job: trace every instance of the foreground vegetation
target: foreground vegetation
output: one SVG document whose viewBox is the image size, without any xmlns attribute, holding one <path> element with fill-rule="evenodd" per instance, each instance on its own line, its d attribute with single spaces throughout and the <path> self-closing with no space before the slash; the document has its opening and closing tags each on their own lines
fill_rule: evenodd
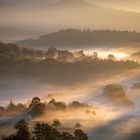
<svg viewBox="0 0 140 140">
<path fill-rule="evenodd" d="M 16 133 L 11 135 L 8 137 L 4 137 L 3 140 L 88 140 L 88 137 L 86 133 L 85 133 L 80 129 L 75 130 L 74 133 L 75 134 L 72 134 L 68 132 L 59 132 L 56 128 L 52 126 L 47 123 L 43 123 L 37 122 L 34 127 L 32 132 L 30 132 L 28 125 L 28 124 L 25 120 L 21 120 L 13 127 L 16 129 Z"/>
</svg>

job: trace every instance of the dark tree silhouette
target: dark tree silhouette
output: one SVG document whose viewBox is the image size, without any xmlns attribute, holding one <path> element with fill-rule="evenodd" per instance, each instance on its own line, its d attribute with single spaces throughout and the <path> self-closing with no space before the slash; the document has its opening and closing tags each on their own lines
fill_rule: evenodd
<svg viewBox="0 0 140 140">
<path fill-rule="evenodd" d="M 61 125 L 60 121 L 58 119 L 54 119 L 56 120 L 53 120 L 52 126 L 56 127 L 60 127 Z"/>
<path fill-rule="evenodd" d="M 63 110 L 66 108 L 66 104 L 63 102 L 59 102 L 61 101 L 57 102 L 54 98 L 52 98 L 47 105 L 47 108 L 52 110 L 53 109 L 57 109 L 60 110 L 58 109 Z"/>
<path fill-rule="evenodd" d="M 80 123 L 76 123 L 75 126 L 76 128 L 80 128 L 81 126 L 81 124 Z"/>
<path fill-rule="evenodd" d="M 45 104 L 40 102 L 40 98 L 38 97 L 34 97 L 32 100 L 31 104 L 29 106 L 29 114 L 34 117 L 41 115 L 43 115 L 45 111 Z"/>
<path fill-rule="evenodd" d="M 25 120 L 20 120 L 14 127 L 17 131 L 16 133 L 16 137 L 20 140 L 31 140 L 31 135 L 29 131 L 28 124 Z"/>
<path fill-rule="evenodd" d="M 31 135 L 29 131 L 28 124 L 25 120 L 21 120 L 13 127 L 17 130 L 16 134 L 11 135 L 8 137 L 3 139 L 6 140 L 31 140 Z"/>
<path fill-rule="evenodd" d="M 98 59 L 98 53 L 97 52 L 93 52 L 93 56 L 91 57 L 95 60 L 96 59 Z"/>
<path fill-rule="evenodd" d="M 69 106 L 69 107 L 76 108 L 88 107 L 88 105 L 83 103 L 81 103 L 77 101 L 74 101 L 70 103 Z"/>
<path fill-rule="evenodd" d="M 87 134 L 82 131 L 81 129 L 77 129 L 77 131 L 76 129 L 74 133 L 75 137 L 75 140 L 88 140 L 88 138 Z"/>
<path fill-rule="evenodd" d="M 17 130 L 16 134 L 11 135 L 8 137 L 2 139 L 5 140 L 88 140 L 87 134 L 82 131 L 81 129 L 75 130 L 74 134 L 72 134 L 68 132 L 59 132 L 57 129 L 50 125 L 46 123 L 42 123 L 38 122 L 33 126 L 32 136 L 29 131 L 28 124 L 25 120 L 21 120 L 13 127 Z"/>
<path fill-rule="evenodd" d="M 48 124 L 46 123 L 40 123 L 38 121 L 34 127 L 33 135 L 34 135 L 33 139 L 36 140 L 59 140 L 60 136 L 60 133 L 54 128 Z"/>
<path fill-rule="evenodd" d="M 0 113 L 4 112 L 5 110 L 6 109 L 2 106 L 0 106 Z"/>
<path fill-rule="evenodd" d="M 114 55 L 113 54 L 109 54 L 108 56 L 108 60 L 111 61 L 115 61 L 116 59 Z"/>
<path fill-rule="evenodd" d="M 10 101 L 10 102 L 7 107 L 6 110 L 9 111 L 15 111 L 16 109 L 16 105 L 12 102 L 14 101 Z"/>
<path fill-rule="evenodd" d="M 104 94 L 102 94 L 106 97 L 104 98 L 107 98 L 110 103 L 112 103 L 117 107 L 122 107 L 120 108 L 127 107 L 134 107 L 134 103 L 129 99 L 124 88 L 120 85 L 115 85 L 112 84 L 105 86 L 104 90 Z"/>
<path fill-rule="evenodd" d="M 67 132 L 63 132 L 61 135 L 61 140 L 74 140 L 74 136 L 71 134 Z"/>
</svg>

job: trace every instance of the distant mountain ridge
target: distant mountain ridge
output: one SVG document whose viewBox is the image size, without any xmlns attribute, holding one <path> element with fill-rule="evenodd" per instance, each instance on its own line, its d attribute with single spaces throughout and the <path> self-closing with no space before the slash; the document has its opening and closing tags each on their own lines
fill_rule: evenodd
<svg viewBox="0 0 140 140">
<path fill-rule="evenodd" d="M 67 29 L 65 30 L 61 30 L 57 32 L 50 33 L 46 35 L 39 36 L 38 39 L 30 39 L 17 42 L 17 44 L 24 46 L 39 47 L 60 47 L 64 48 L 75 47 L 80 48 L 88 46 L 101 46 L 110 45 L 108 46 L 115 45 L 119 45 L 133 43 L 140 43 L 140 33 L 135 32 L 121 31 L 100 30 L 93 30 L 95 31 L 87 30 L 81 30 L 71 29 Z"/>
<path fill-rule="evenodd" d="M 0 16 L 5 16 L 2 22 L 0 22 L 0 39 L 3 40 L 7 40 L 11 41 L 20 39 L 21 40 L 26 39 L 30 37 L 43 34 L 61 29 L 73 28 L 74 29 L 89 29 L 87 28 L 94 29 L 98 29 L 123 30 L 136 31 L 140 32 L 140 13 L 130 12 L 127 11 L 110 8 L 104 7 L 94 4 L 87 2 L 87 0 L 31 0 L 23 0 L 25 1 L 17 0 L 0 0 L 0 3 L 5 3 L 5 5 L 9 4 L 13 5 L 9 7 L 1 6 L 4 8 L 0 8 Z M 8 13 L 13 13 L 11 14 Z M 15 26 L 12 25 L 17 25 Z"/>
</svg>

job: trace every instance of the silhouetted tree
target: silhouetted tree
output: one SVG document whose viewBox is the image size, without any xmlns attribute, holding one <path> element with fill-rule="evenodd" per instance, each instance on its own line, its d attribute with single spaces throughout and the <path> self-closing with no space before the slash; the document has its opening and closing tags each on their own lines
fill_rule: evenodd
<svg viewBox="0 0 140 140">
<path fill-rule="evenodd" d="M 88 137 L 86 133 L 85 133 L 80 129 L 76 130 L 75 130 L 74 134 L 75 136 L 75 140 L 88 140 Z"/>
<path fill-rule="evenodd" d="M 27 110 L 26 105 L 22 104 L 23 103 L 19 103 L 16 105 L 17 111 L 22 111 L 22 112 Z"/>
<path fill-rule="evenodd" d="M 76 123 L 75 126 L 76 128 L 80 128 L 81 126 L 81 124 L 80 123 Z"/>
<path fill-rule="evenodd" d="M 116 105 L 117 103 L 117 107 L 124 107 L 122 106 L 130 107 L 134 107 L 134 103 L 130 100 L 126 94 L 126 92 L 121 85 L 115 85 L 112 84 L 105 86 L 104 90 L 104 94 L 103 94 L 108 100 L 110 102 Z"/>
<path fill-rule="evenodd" d="M 40 103 L 40 98 L 38 97 L 34 97 L 32 100 L 32 105 L 35 105 Z"/>
<path fill-rule="evenodd" d="M 20 140 L 31 140 L 31 135 L 29 131 L 28 124 L 25 120 L 20 120 L 14 127 L 17 131 L 16 133 L 16 137 Z"/>
<path fill-rule="evenodd" d="M 22 120 L 21 120 L 13 127 L 17 130 L 16 134 L 13 134 L 8 137 L 3 138 L 3 140 L 88 140 L 87 134 L 85 133 L 81 130 L 80 129 L 76 130 L 75 130 L 74 134 L 72 134 L 68 132 L 62 132 L 62 133 L 60 132 L 55 128 L 47 123 L 43 123 L 37 122 L 33 127 L 32 136 L 29 131 L 28 124 L 26 121 Z"/>
<path fill-rule="evenodd" d="M 6 110 L 7 111 L 16 111 L 16 105 L 12 102 L 14 101 L 10 101 L 10 102 L 7 107 Z"/>
<path fill-rule="evenodd" d="M 4 140 L 31 140 L 31 135 L 29 131 L 28 124 L 25 120 L 21 120 L 13 127 L 17 130 L 16 134 L 13 134 L 8 137 L 4 138 Z"/>
<path fill-rule="evenodd" d="M 77 101 L 74 101 L 70 103 L 69 106 L 70 107 L 75 108 L 88 107 L 88 105 L 83 103 L 81 103 Z"/>
<path fill-rule="evenodd" d="M 38 121 L 34 127 L 33 135 L 34 135 L 33 139 L 36 140 L 60 140 L 61 135 L 60 134 L 57 130 L 48 124 L 46 123 L 40 123 Z"/>
<path fill-rule="evenodd" d="M 116 59 L 114 55 L 113 54 L 109 54 L 108 56 L 108 60 L 113 61 L 117 60 Z"/>
<path fill-rule="evenodd" d="M 66 108 L 66 104 L 65 103 L 60 101 L 58 102 L 53 98 L 52 98 L 47 105 L 47 108 L 50 109 L 58 109 L 62 110 Z"/>
<path fill-rule="evenodd" d="M 98 59 L 98 53 L 97 52 L 93 52 L 93 54 L 92 58 L 94 59 Z"/>
<path fill-rule="evenodd" d="M 29 106 L 29 112 L 31 115 L 31 116 L 35 117 L 41 115 L 43 115 L 45 111 L 45 104 L 40 102 L 40 98 L 36 97 L 35 96 L 32 100 L 31 104 Z"/>
<path fill-rule="evenodd" d="M 5 107 L 1 106 L 0 107 L 0 113 L 4 112 L 5 111 Z"/>
<path fill-rule="evenodd" d="M 52 58 L 54 59 L 57 58 L 58 52 L 58 50 L 56 48 L 52 47 L 51 48 L 50 47 L 46 53 L 47 58 L 53 59 Z"/>
<path fill-rule="evenodd" d="M 53 120 L 52 126 L 56 127 L 60 127 L 61 125 L 60 121 L 58 119 L 54 119 L 56 120 Z"/>
<path fill-rule="evenodd" d="M 67 132 L 63 132 L 61 135 L 61 140 L 75 140 L 73 135 Z"/>
</svg>

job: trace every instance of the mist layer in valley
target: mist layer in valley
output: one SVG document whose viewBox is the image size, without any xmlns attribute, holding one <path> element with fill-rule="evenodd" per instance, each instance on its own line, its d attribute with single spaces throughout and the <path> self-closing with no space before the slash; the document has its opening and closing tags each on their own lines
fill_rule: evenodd
<svg viewBox="0 0 140 140">
<path fill-rule="evenodd" d="M 83 50 L 85 54 L 90 55 L 94 54 L 92 53 L 94 52 L 98 52 L 98 57 L 105 58 L 110 54 L 114 54 L 117 59 L 125 59 L 125 58 L 130 60 L 139 61 L 140 41 L 139 42 L 140 34 L 134 31 L 132 32 L 127 31 L 107 30 L 96 30 L 86 29 L 82 30 L 74 29 L 64 29 L 66 30 L 61 30 L 44 35 L 38 36 L 39 37 L 19 41 L 16 43 L 23 47 L 29 47 L 35 49 L 47 50 L 48 48 L 53 47 L 61 49 L 67 49 L 71 51 L 78 51 Z"/>
<path fill-rule="evenodd" d="M 0 0 L 0 15 L 1 19 L 0 24 L 0 140 L 93 140 L 140 140 L 140 48 L 140 15 L 139 0 L 120 0 L 116 1 L 108 0 Z"/>
<path fill-rule="evenodd" d="M 105 139 L 113 139 L 114 135 L 117 135 L 116 139 L 125 139 L 135 136 L 139 127 L 133 124 L 138 124 L 139 120 L 139 91 L 140 67 L 138 62 L 124 59 L 118 60 L 113 54 L 109 54 L 107 58 L 102 58 L 98 57 L 98 52 L 94 52 L 90 55 L 86 55 L 83 51 L 76 51 L 72 52 L 67 50 L 62 50 L 54 48 L 50 48 L 46 50 L 34 50 L 32 49 L 19 47 L 15 44 L 8 44 L 0 43 L 0 66 L 1 64 L 0 75 L 1 79 L 0 84 L 1 106 L 2 104 L 1 111 L 2 111 L 0 123 L 1 130 L 1 135 L 7 132 L 11 133 L 15 131 L 11 128 L 19 119 L 24 119 L 30 122 L 30 126 L 37 121 L 46 121 L 51 124 L 56 119 L 60 120 L 63 130 L 67 129 L 74 130 L 76 124 L 87 132 L 90 140 L 93 137 L 101 139 L 103 134 Z M 45 104 L 45 112 L 40 116 L 33 117 L 36 113 L 34 106 L 30 105 L 33 97 L 39 97 L 41 101 L 41 106 L 37 101 L 37 106 L 44 108 Z M 14 106 L 14 111 L 10 111 L 9 106 Z M 8 103 L 11 99 L 13 102 Z"/>
</svg>

